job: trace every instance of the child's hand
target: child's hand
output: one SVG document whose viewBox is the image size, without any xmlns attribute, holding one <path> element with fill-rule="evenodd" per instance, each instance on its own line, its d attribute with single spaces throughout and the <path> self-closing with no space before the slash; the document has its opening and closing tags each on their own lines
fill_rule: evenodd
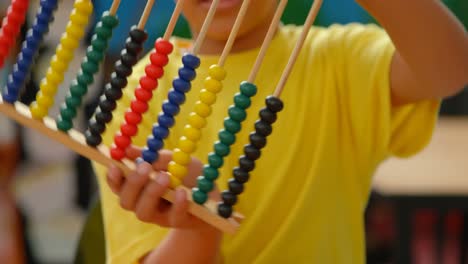
<svg viewBox="0 0 468 264">
<path fill-rule="evenodd" d="M 107 182 L 112 191 L 120 198 L 120 205 L 126 210 L 133 211 L 139 220 L 150 223 L 154 223 L 164 227 L 200 229 L 208 227 L 209 225 L 188 213 L 188 206 L 187 193 L 182 189 L 176 189 L 175 202 L 173 205 L 160 197 L 169 189 L 169 176 L 166 171 L 168 164 L 172 158 L 172 152 L 165 150 L 161 151 L 159 160 L 153 165 L 146 163 L 139 164 L 135 173 L 129 174 L 126 178 L 119 169 L 113 166 L 109 167 L 107 177 Z M 185 186 L 192 187 L 195 185 L 197 176 L 201 175 L 203 163 L 193 158 L 189 168 L 189 174 L 183 182 Z M 139 158 L 140 150 L 133 148 L 129 148 L 126 155 L 131 159 Z M 148 176 L 154 169 L 157 173 L 157 177 L 153 180 Z M 215 193 L 218 197 L 220 193 Z"/>
</svg>

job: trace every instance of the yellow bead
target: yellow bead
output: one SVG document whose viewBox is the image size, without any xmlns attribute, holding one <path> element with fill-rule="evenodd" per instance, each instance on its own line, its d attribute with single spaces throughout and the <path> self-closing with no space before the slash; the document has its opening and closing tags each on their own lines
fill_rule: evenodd
<svg viewBox="0 0 468 264">
<path fill-rule="evenodd" d="M 177 177 L 170 175 L 170 186 L 173 190 L 174 189 L 179 186 L 182 185 L 181 179 L 180 181 Z"/>
<path fill-rule="evenodd" d="M 224 79 L 226 76 L 226 71 L 221 67 L 217 65 L 212 65 L 209 69 L 208 74 L 213 78 L 219 81 L 224 80 Z"/>
<path fill-rule="evenodd" d="M 79 41 L 69 36 L 68 33 L 64 33 L 63 37 L 61 38 L 60 43 L 63 47 L 71 50 L 77 48 L 79 45 Z"/>
<path fill-rule="evenodd" d="M 56 55 L 58 58 L 66 63 L 70 62 L 72 59 L 74 55 L 72 51 L 65 49 L 60 43 L 57 49 Z"/>
<path fill-rule="evenodd" d="M 205 89 L 202 89 L 200 93 L 200 101 L 208 105 L 211 105 L 215 103 L 216 101 L 216 94 L 209 91 Z"/>
<path fill-rule="evenodd" d="M 45 109 L 41 107 L 36 103 L 33 103 L 30 108 L 31 114 L 34 119 L 41 119 L 45 117 L 48 113 L 47 109 Z"/>
<path fill-rule="evenodd" d="M 49 82 L 50 80 L 50 83 L 57 85 L 61 83 L 63 80 L 63 74 L 61 74 L 52 70 L 53 69 L 49 69 L 47 72 L 46 77 Z"/>
<path fill-rule="evenodd" d="M 85 26 L 88 22 L 88 14 L 79 12 L 78 10 L 73 10 L 71 14 L 69 19 L 71 23 L 76 24 L 74 25 L 78 25 Z"/>
<path fill-rule="evenodd" d="M 190 154 L 194 152 L 196 148 L 196 143 L 188 139 L 188 138 L 184 136 L 180 138 L 178 144 L 179 149 L 188 154 Z"/>
<path fill-rule="evenodd" d="M 43 79 L 40 84 L 40 89 L 44 94 L 48 94 L 53 95 L 57 92 L 58 87 L 49 82 L 45 79 Z"/>
<path fill-rule="evenodd" d="M 54 98 L 51 97 L 43 94 L 40 91 L 37 96 L 37 102 L 41 107 L 48 108 L 52 106 L 54 102 Z"/>
<path fill-rule="evenodd" d="M 204 88 L 209 91 L 213 93 L 217 93 L 221 91 L 222 87 L 222 83 L 219 81 L 211 77 L 207 77 L 204 81 Z"/>
<path fill-rule="evenodd" d="M 191 159 L 190 155 L 186 153 L 179 149 L 175 149 L 173 153 L 173 161 L 179 164 L 183 165 L 187 165 L 190 163 Z"/>
<path fill-rule="evenodd" d="M 201 138 L 201 132 L 200 130 L 195 128 L 190 125 L 186 125 L 184 128 L 184 132 L 183 130 L 185 136 L 192 141 L 196 142 L 197 141 Z"/>
<path fill-rule="evenodd" d="M 73 38 L 80 39 L 84 34 L 84 28 L 78 25 L 69 23 L 66 28 L 66 33 L 73 37 Z"/>
<path fill-rule="evenodd" d="M 93 6 L 90 0 L 76 0 L 74 4 L 74 9 L 76 9 L 82 13 L 87 14 L 91 14 L 93 10 Z"/>
<path fill-rule="evenodd" d="M 58 59 L 57 56 L 54 55 L 51 62 L 51 68 L 55 71 L 61 72 L 65 72 L 67 68 L 67 65 Z"/>
<path fill-rule="evenodd" d="M 173 161 L 171 161 L 168 166 L 168 170 L 171 175 L 179 179 L 183 179 L 188 173 L 188 169 L 186 167 L 176 163 Z"/>
<path fill-rule="evenodd" d="M 202 129 L 206 124 L 206 120 L 203 118 L 199 116 L 195 113 L 191 113 L 188 118 L 188 121 L 189 125 L 196 129 Z"/>
<path fill-rule="evenodd" d="M 212 110 L 210 106 L 202 102 L 198 101 L 195 105 L 195 112 L 200 116 L 204 118 L 208 117 L 211 114 Z"/>
</svg>

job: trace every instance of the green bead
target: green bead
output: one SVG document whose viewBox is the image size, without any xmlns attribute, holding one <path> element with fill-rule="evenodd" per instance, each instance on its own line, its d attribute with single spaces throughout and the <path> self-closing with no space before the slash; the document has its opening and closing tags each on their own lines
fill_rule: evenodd
<svg viewBox="0 0 468 264">
<path fill-rule="evenodd" d="M 99 38 L 106 39 L 110 39 L 108 38 L 112 37 L 112 28 L 100 26 L 98 24 L 97 27 L 95 29 L 95 33 Z"/>
<path fill-rule="evenodd" d="M 219 171 L 215 168 L 209 166 L 205 166 L 203 170 L 203 174 L 205 178 L 211 181 L 215 181 L 219 176 Z"/>
<path fill-rule="evenodd" d="M 224 120 L 224 124 L 225 130 L 226 130 L 234 134 L 240 131 L 241 129 L 241 125 L 240 123 L 229 118 L 227 118 Z"/>
<path fill-rule="evenodd" d="M 85 72 L 80 72 L 80 73 L 77 78 L 77 81 L 81 84 L 85 85 L 89 85 L 93 83 L 94 79 L 92 74 L 89 74 Z"/>
<path fill-rule="evenodd" d="M 194 188 L 193 190 L 192 197 L 194 201 L 198 204 L 203 204 L 207 201 L 208 197 L 207 193 L 206 193 L 202 191 L 197 188 Z"/>
<path fill-rule="evenodd" d="M 102 60 L 104 56 L 103 52 L 98 52 L 100 51 L 95 50 L 91 47 L 88 47 L 86 54 L 87 59 L 90 61 L 92 61 L 98 63 Z"/>
<path fill-rule="evenodd" d="M 83 96 L 87 93 L 88 90 L 87 85 L 82 85 L 84 84 L 78 83 L 75 79 L 72 84 L 70 88 L 70 92 L 72 96 L 76 97 Z"/>
<path fill-rule="evenodd" d="M 245 109 L 246 109 L 251 105 L 251 101 L 250 98 L 245 95 L 241 94 L 242 93 L 237 93 L 234 98 L 235 107 L 236 106 L 240 108 Z"/>
<path fill-rule="evenodd" d="M 94 51 L 95 50 L 100 52 L 104 52 L 107 48 L 108 44 L 106 40 L 104 39 L 99 38 L 97 35 L 94 35 L 91 41 L 91 45 Z"/>
<path fill-rule="evenodd" d="M 65 100 L 65 103 L 67 107 L 72 108 L 78 108 L 81 104 L 81 97 L 75 96 L 70 95 L 72 94 L 68 94 Z"/>
<path fill-rule="evenodd" d="M 107 11 L 105 12 L 104 12 L 102 16 L 101 21 L 104 25 L 104 26 L 109 27 L 116 27 L 119 23 L 119 21 L 117 17 L 112 15 Z"/>
<path fill-rule="evenodd" d="M 73 126 L 73 123 L 69 120 L 65 120 L 61 118 L 59 118 L 56 123 L 57 127 L 60 131 L 66 132 L 70 130 Z"/>
<path fill-rule="evenodd" d="M 209 180 L 202 176 L 201 176 L 197 178 L 197 185 L 200 190 L 205 193 L 208 193 L 213 190 L 214 186 L 213 182 Z"/>
<path fill-rule="evenodd" d="M 257 92 L 257 87 L 253 84 L 245 81 L 241 83 L 240 88 L 242 94 L 247 96 L 250 97 L 254 96 Z"/>
<path fill-rule="evenodd" d="M 223 143 L 218 141 L 219 142 L 216 142 L 214 146 L 215 152 L 218 155 L 222 157 L 226 157 L 230 152 L 230 147 L 228 145 L 224 144 Z"/>
<path fill-rule="evenodd" d="M 208 163 L 209 163 L 211 167 L 216 168 L 220 168 L 223 164 L 223 158 L 214 153 L 210 153 L 208 157 Z"/>
<path fill-rule="evenodd" d="M 233 144 L 235 141 L 236 140 L 235 135 L 230 132 L 226 130 L 221 130 L 218 135 L 221 142 L 222 143 L 229 146 Z"/>
<path fill-rule="evenodd" d="M 235 106 L 231 106 L 228 111 L 229 116 L 232 120 L 240 122 L 244 121 L 247 115 L 245 110 L 241 108 Z"/>
<path fill-rule="evenodd" d="M 95 62 L 85 59 L 81 64 L 81 68 L 85 73 L 92 74 L 96 73 L 99 69 L 99 67 Z"/>
<path fill-rule="evenodd" d="M 63 119 L 67 120 L 71 120 L 75 118 L 77 114 L 76 110 L 74 108 L 70 108 L 66 107 L 64 108 L 62 108 L 60 112 Z"/>
</svg>

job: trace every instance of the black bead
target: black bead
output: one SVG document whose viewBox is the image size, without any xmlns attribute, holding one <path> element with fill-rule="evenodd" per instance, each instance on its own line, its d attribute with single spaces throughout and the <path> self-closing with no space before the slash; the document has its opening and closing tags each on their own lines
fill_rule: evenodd
<svg viewBox="0 0 468 264">
<path fill-rule="evenodd" d="M 277 119 L 277 117 L 276 113 L 273 112 L 267 108 L 263 108 L 260 112 L 260 115 L 259 113 L 261 120 L 262 120 L 269 123 L 269 124 L 273 124 Z"/>
<path fill-rule="evenodd" d="M 249 173 L 246 171 L 245 171 L 238 167 L 237 167 L 233 170 L 233 174 L 236 181 L 240 183 L 244 183 L 248 182 L 248 181 L 250 177 Z"/>
<path fill-rule="evenodd" d="M 100 135 L 101 134 L 105 131 L 106 127 L 105 124 L 98 122 L 94 119 L 90 121 L 89 126 L 89 130 L 91 133 Z"/>
<path fill-rule="evenodd" d="M 114 88 L 122 89 L 126 87 L 128 83 L 127 79 L 121 76 L 117 75 L 118 74 L 114 72 L 111 74 L 111 78 L 110 83 L 113 89 Z"/>
<path fill-rule="evenodd" d="M 134 54 L 136 55 L 140 53 L 143 49 L 142 45 L 141 45 L 138 43 L 131 41 L 131 38 L 129 42 L 128 39 L 125 45 L 125 48 L 129 53 Z"/>
<path fill-rule="evenodd" d="M 147 39 L 148 35 L 145 31 L 139 29 L 133 28 L 130 32 L 129 34 L 132 40 L 137 43 L 142 43 Z"/>
<path fill-rule="evenodd" d="M 244 147 L 244 152 L 245 156 L 249 158 L 251 160 L 257 160 L 261 155 L 261 151 L 253 146 L 249 144 Z"/>
<path fill-rule="evenodd" d="M 118 60 L 115 66 L 115 73 L 116 71 L 117 75 L 127 77 L 131 75 L 132 71 L 131 65 L 128 66 L 123 64 L 122 61 Z"/>
<path fill-rule="evenodd" d="M 266 104 L 268 109 L 275 113 L 280 112 L 283 108 L 283 103 L 279 98 L 272 96 L 270 96 L 266 98 Z"/>
<path fill-rule="evenodd" d="M 255 167 L 255 162 L 252 160 L 251 160 L 245 156 L 242 156 L 239 160 L 239 165 L 241 169 L 248 172 L 252 171 Z"/>
<path fill-rule="evenodd" d="M 106 124 L 108 123 L 112 120 L 113 116 L 111 112 L 104 112 L 100 110 L 97 110 L 95 116 L 96 121 L 101 123 Z"/>
<path fill-rule="evenodd" d="M 265 137 L 260 135 L 256 133 L 251 133 L 250 136 L 250 141 L 251 145 L 252 145 L 258 149 L 259 149 L 263 148 L 266 144 L 266 142 L 267 142 Z"/>
<path fill-rule="evenodd" d="M 233 207 L 222 203 L 218 205 L 218 213 L 221 217 L 225 218 L 229 218 L 232 214 L 233 209 L 231 208 Z"/>
<path fill-rule="evenodd" d="M 237 196 L 233 193 L 229 191 L 223 191 L 222 194 L 222 199 L 224 203 L 225 204 L 231 206 L 235 205 L 237 202 Z"/>
<path fill-rule="evenodd" d="M 269 136 L 272 132 L 272 126 L 268 123 L 261 120 L 260 120 L 255 123 L 255 129 L 257 133 L 261 135 L 266 137 Z"/>
<path fill-rule="evenodd" d="M 229 190 L 233 193 L 237 195 L 241 194 L 242 193 L 244 189 L 244 185 L 242 183 L 238 182 L 234 179 L 230 179 L 229 182 Z"/>
<path fill-rule="evenodd" d="M 138 59 L 136 55 L 129 53 L 125 48 L 121 53 L 121 54 L 120 58 L 123 63 L 123 64 L 128 65 L 135 65 L 137 63 Z"/>
<path fill-rule="evenodd" d="M 101 144 L 102 140 L 101 136 L 99 135 L 92 134 L 90 131 L 86 131 L 85 135 L 86 141 L 86 143 L 90 146 L 95 147 Z"/>
<path fill-rule="evenodd" d="M 123 93 L 121 89 L 119 88 L 114 88 L 109 85 L 106 85 L 106 89 L 105 89 L 104 93 L 107 99 L 115 101 L 119 100 L 122 97 Z"/>
<path fill-rule="evenodd" d="M 100 101 L 99 106 L 103 112 L 111 112 L 115 109 L 117 105 L 115 101 L 111 100 L 110 100 L 106 98 L 106 99 Z"/>
</svg>

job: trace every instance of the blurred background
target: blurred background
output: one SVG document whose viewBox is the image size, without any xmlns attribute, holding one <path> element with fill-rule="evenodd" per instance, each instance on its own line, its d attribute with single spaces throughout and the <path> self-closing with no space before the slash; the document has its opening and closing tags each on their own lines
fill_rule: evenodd
<svg viewBox="0 0 468 264">
<path fill-rule="evenodd" d="M 378 170 L 366 216 L 367 246 L 368 263 L 468 263 L 468 167 L 462 158 L 466 156 L 468 123 L 468 90 L 443 102 L 440 121 L 433 142 L 419 157 L 405 161 L 389 160 Z M 80 243 L 79 239 L 89 211 L 98 194 L 93 172 L 88 161 L 33 131 L 20 127 L 0 115 L 0 263 L 72 263 L 77 252 L 102 250 L 103 244 Z M 121 22 L 114 34 L 105 61 L 80 114 L 81 130 L 95 109 L 97 96 L 105 84 L 122 47 L 130 27 L 138 22 L 146 1 L 122 1 L 118 14 Z M 68 20 L 69 13 L 73 6 L 73 0 L 61 0 L 52 26 L 41 49 L 22 100 L 29 104 L 37 91 L 37 85 L 43 77 Z M 375 23 L 374 19 L 352 0 L 326 0 L 316 22 L 320 26 L 327 26 L 334 23 Z M 172 0 L 158 0 L 147 27 L 150 36 L 146 48 L 147 52 L 156 38 L 162 35 L 175 5 Z M 283 18 L 284 23 L 302 24 L 313 0 L 290 0 Z M 57 97 L 57 102 L 64 98 L 70 80 L 76 75 L 89 40 L 88 36 L 76 54 Z M 446 0 L 444 2 L 467 28 L 468 24 L 468 0 Z M 111 4 L 110 0 L 95 0 L 94 21 L 87 31 L 92 32 L 94 22 Z M 0 72 L 0 87 L 4 88 L 6 78 L 14 63 L 20 42 L 13 52 L 9 62 Z M 190 38 L 190 32 L 186 22 L 182 18 L 177 24 L 176 35 Z M 23 34 L 31 24 L 37 9 L 38 0 L 31 1 L 28 22 Z M 0 17 L 4 16 L 11 1 L 0 0 Z M 51 110 L 51 117 L 58 113 L 59 105 Z M 89 232 L 100 232 L 99 228 L 95 229 L 87 225 Z"/>
</svg>

